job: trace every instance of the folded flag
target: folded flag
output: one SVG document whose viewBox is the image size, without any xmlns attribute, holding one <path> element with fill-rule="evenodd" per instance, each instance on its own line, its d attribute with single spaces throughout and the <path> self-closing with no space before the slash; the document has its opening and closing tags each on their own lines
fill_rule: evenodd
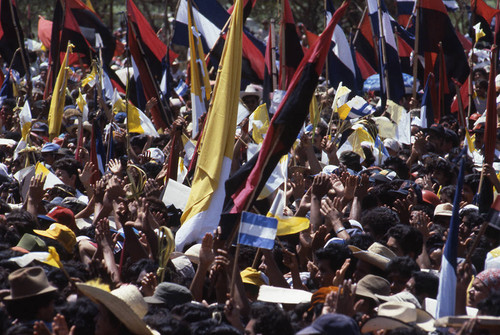
<svg viewBox="0 0 500 335">
<path fill-rule="evenodd" d="M 248 212 L 242 212 L 241 221 L 238 238 L 238 244 L 240 244 L 266 249 L 273 249 L 277 231 L 278 221 L 277 219 Z"/>
<path fill-rule="evenodd" d="M 295 234 L 309 228 L 310 222 L 308 218 L 302 217 L 289 217 L 283 215 L 284 203 L 284 192 L 280 189 L 276 195 L 276 196 L 266 217 L 273 217 L 278 220 L 277 231 L 277 236 L 281 236 Z"/>
<path fill-rule="evenodd" d="M 345 120 L 346 118 L 350 119 L 354 119 L 363 117 L 372 114 L 376 111 L 375 107 L 373 106 L 360 96 L 356 96 L 339 108 L 338 111 L 340 119 Z"/>
</svg>

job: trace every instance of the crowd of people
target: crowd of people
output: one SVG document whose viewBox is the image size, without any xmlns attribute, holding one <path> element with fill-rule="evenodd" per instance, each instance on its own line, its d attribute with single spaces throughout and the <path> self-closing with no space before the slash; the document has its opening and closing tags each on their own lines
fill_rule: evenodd
<svg viewBox="0 0 500 335">
<path fill-rule="evenodd" d="M 184 244 L 174 252 L 173 237 L 181 225 L 182 210 L 167 200 L 182 195 L 165 194 L 173 168 L 179 185 L 191 186 L 194 169 L 184 162 L 188 155 L 185 142 L 195 143 L 189 91 L 168 101 L 175 120 L 170 129 L 162 129 L 157 137 L 127 131 L 127 114 L 114 109 L 112 100 L 94 92 L 101 86 L 88 84 L 89 68 L 76 67 L 69 79 L 60 135 L 50 138 L 48 118 L 51 97 L 44 99 L 48 66 L 45 52 L 32 57 L 32 82 L 18 81 L 14 98 L 2 97 L 0 116 L 0 334 L 106 334 L 302 334 L 500 334 L 500 205 L 493 198 L 500 190 L 500 129 L 496 136 L 494 164 L 484 163 L 484 141 L 488 63 L 486 48 L 486 59 L 475 67 L 473 108 L 463 124 L 457 114 L 447 113 L 429 128 L 420 127 L 422 95 L 407 95 L 400 103 L 411 118 L 409 144 L 398 136 L 385 138 L 379 118 L 395 124 L 394 115 L 380 107 L 378 92 L 367 92 L 366 98 L 376 112 L 360 120 L 341 120 L 332 105 L 336 91 L 328 88 L 323 77 L 316 91 L 320 122 L 308 121 L 288 156 L 283 182 L 253 204 L 251 212 L 266 214 L 280 191 L 284 193 L 282 218 L 303 218 L 307 224 L 277 235 L 273 250 L 238 245 L 219 229 Z M 436 307 L 445 302 L 437 296 L 448 283 L 439 282 L 443 261 L 449 262 L 444 253 L 454 209 L 459 205 L 455 302 L 455 318 L 437 319 Z M 236 128 L 231 174 L 248 160 L 247 148 L 258 140 L 261 125 L 245 119 Z M 241 103 L 251 114 L 262 102 L 262 87 L 251 84 L 241 94 Z M 32 123 L 27 139 L 19 118 L 25 101 L 29 101 Z M 185 65 L 181 60 L 173 62 L 171 71 L 176 84 L 187 77 Z M 346 139 L 361 126 L 372 139 L 356 145 Z M 96 136 L 107 150 L 98 163 L 94 160 Z M 153 99 L 146 104 L 145 115 L 151 118 L 151 110 L 158 102 Z M 117 59 L 114 70 L 123 69 L 125 62 Z M 82 110 L 81 96 L 85 97 L 87 112 Z M 456 192 L 460 193 L 460 202 L 453 205 Z M 461 160 L 465 160 L 461 178 L 459 174 Z"/>
</svg>

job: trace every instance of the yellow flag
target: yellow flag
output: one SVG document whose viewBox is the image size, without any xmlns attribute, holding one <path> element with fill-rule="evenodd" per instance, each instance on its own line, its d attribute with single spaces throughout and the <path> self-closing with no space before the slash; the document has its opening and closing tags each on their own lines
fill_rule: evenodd
<svg viewBox="0 0 500 335">
<path fill-rule="evenodd" d="M 65 103 L 66 90 L 68 77 L 71 70 L 68 67 L 68 56 L 72 51 L 73 45 L 68 43 L 66 53 L 59 72 L 53 91 L 48 118 L 49 130 L 49 141 L 53 141 L 51 140 L 59 135 L 62 121 L 63 111 Z"/>
<path fill-rule="evenodd" d="M 314 137 L 316 127 L 319 122 L 320 118 L 320 115 L 317 100 L 315 95 L 313 94 L 309 107 L 310 122 L 312 123 L 313 129 L 313 135 Z"/>
<path fill-rule="evenodd" d="M 218 224 L 225 196 L 224 185 L 229 175 L 233 152 L 241 77 L 243 19 L 242 0 L 237 0 L 235 4 L 218 72 L 210 109 L 207 115 L 206 123 L 200 145 L 200 151 L 189 197 L 181 220 L 183 224 L 175 236 L 176 249 L 181 251 L 184 244 L 194 241 L 200 241 L 206 232 L 214 231 Z"/>
<path fill-rule="evenodd" d="M 485 36 L 485 34 L 481 27 L 481 23 L 479 21 L 477 24 L 473 26 L 475 33 L 475 40 L 476 42 L 481 38 Z"/>
<path fill-rule="evenodd" d="M 91 73 L 86 76 L 82 81 L 81 86 L 84 87 L 89 84 L 90 84 L 90 87 L 93 87 L 95 84 L 97 76 L 97 68 L 95 63 L 93 63 Z"/>
<path fill-rule="evenodd" d="M 283 190 L 279 189 L 268 213 L 267 212 L 267 217 L 272 217 L 278 219 L 277 236 L 281 236 L 294 234 L 302 231 L 309 228 L 310 220 L 304 217 L 286 217 L 283 215 L 284 201 L 284 194 Z"/>
<path fill-rule="evenodd" d="M 254 112 L 252 116 L 253 120 L 252 121 L 252 136 L 254 140 L 257 144 L 261 144 L 267 131 L 269 127 L 269 118 L 266 104 L 261 104 L 263 105 L 258 106 Z"/>
<path fill-rule="evenodd" d="M 196 137 L 198 133 L 198 120 L 204 113 L 205 115 L 208 106 L 211 94 L 211 89 L 209 77 L 205 61 L 205 57 L 200 37 L 202 36 L 198 31 L 195 20 L 193 18 L 191 0 L 187 0 L 188 11 L 188 27 L 190 56 L 191 91 L 192 111 L 192 119 L 193 125 L 192 138 Z"/>
</svg>

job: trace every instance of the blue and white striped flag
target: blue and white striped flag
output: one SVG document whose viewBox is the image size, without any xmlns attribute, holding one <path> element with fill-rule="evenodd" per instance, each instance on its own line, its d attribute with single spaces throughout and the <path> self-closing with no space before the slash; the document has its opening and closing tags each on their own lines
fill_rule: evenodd
<svg viewBox="0 0 500 335">
<path fill-rule="evenodd" d="M 187 94 L 189 88 L 187 84 L 181 79 L 178 84 L 176 88 L 174 89 L 176 93 L 179 97 L 182 97 Z"/>
<path fill-rule="evenodd" d="M 441 269 L 439 279 L 439 285 L 436 310 L 436 319 L 442 317 L 455 315 L 456 291 L 457 278 L 456 275 L 457 260 L 458 238 L 459 228 L 460 222 L 459 213 L 462 189 L 463 188 L 466 153 L 465 155 L 465 148 L 460 155 L 461 157 L 461 164 L 455 194 L 452 213 L 448 235 L 443 254 L 441 264 Z"/>
<path fill-rule="evenodd" d="M 238 238 L 238 244 L 242 244 L 259 248 L 269 249 L 273 249 L 275 237 L 277 232 L 278 220 L 273 218 L 248 212 L 242 212 L 240 228 Z"/>
</svg>

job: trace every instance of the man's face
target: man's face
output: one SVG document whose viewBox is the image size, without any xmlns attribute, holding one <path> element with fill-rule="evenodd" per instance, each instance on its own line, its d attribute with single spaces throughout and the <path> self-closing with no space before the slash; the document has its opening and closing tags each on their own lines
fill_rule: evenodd
<svg viewBox="0 0 500 335">
<path fill-rule="evenodd" d="M 332 285 L 333 280 L 335 276 L 335 272 L 330 266 L 330 264 L 328 260 L 318 260 L 317 263 L 318 271 L 316 275 L 316 278 L 320 287 L 323 287 Z"/>
<path fill-rule="evenodd" d="M 397 256 L 405 256 L 403 251 L 400 245 L 397 240 L 394 237 L 390 236 L 387 242 L 387 247 L 393 251 Z"/>
<path fill-rule="evenodd" d="M 55 172 L 56 176 L 65 184 L 70 186 L 75 187 L 76 175 L 70 176 L 67 171 L 59 169 L 58 168 Z"/>
</svg>

